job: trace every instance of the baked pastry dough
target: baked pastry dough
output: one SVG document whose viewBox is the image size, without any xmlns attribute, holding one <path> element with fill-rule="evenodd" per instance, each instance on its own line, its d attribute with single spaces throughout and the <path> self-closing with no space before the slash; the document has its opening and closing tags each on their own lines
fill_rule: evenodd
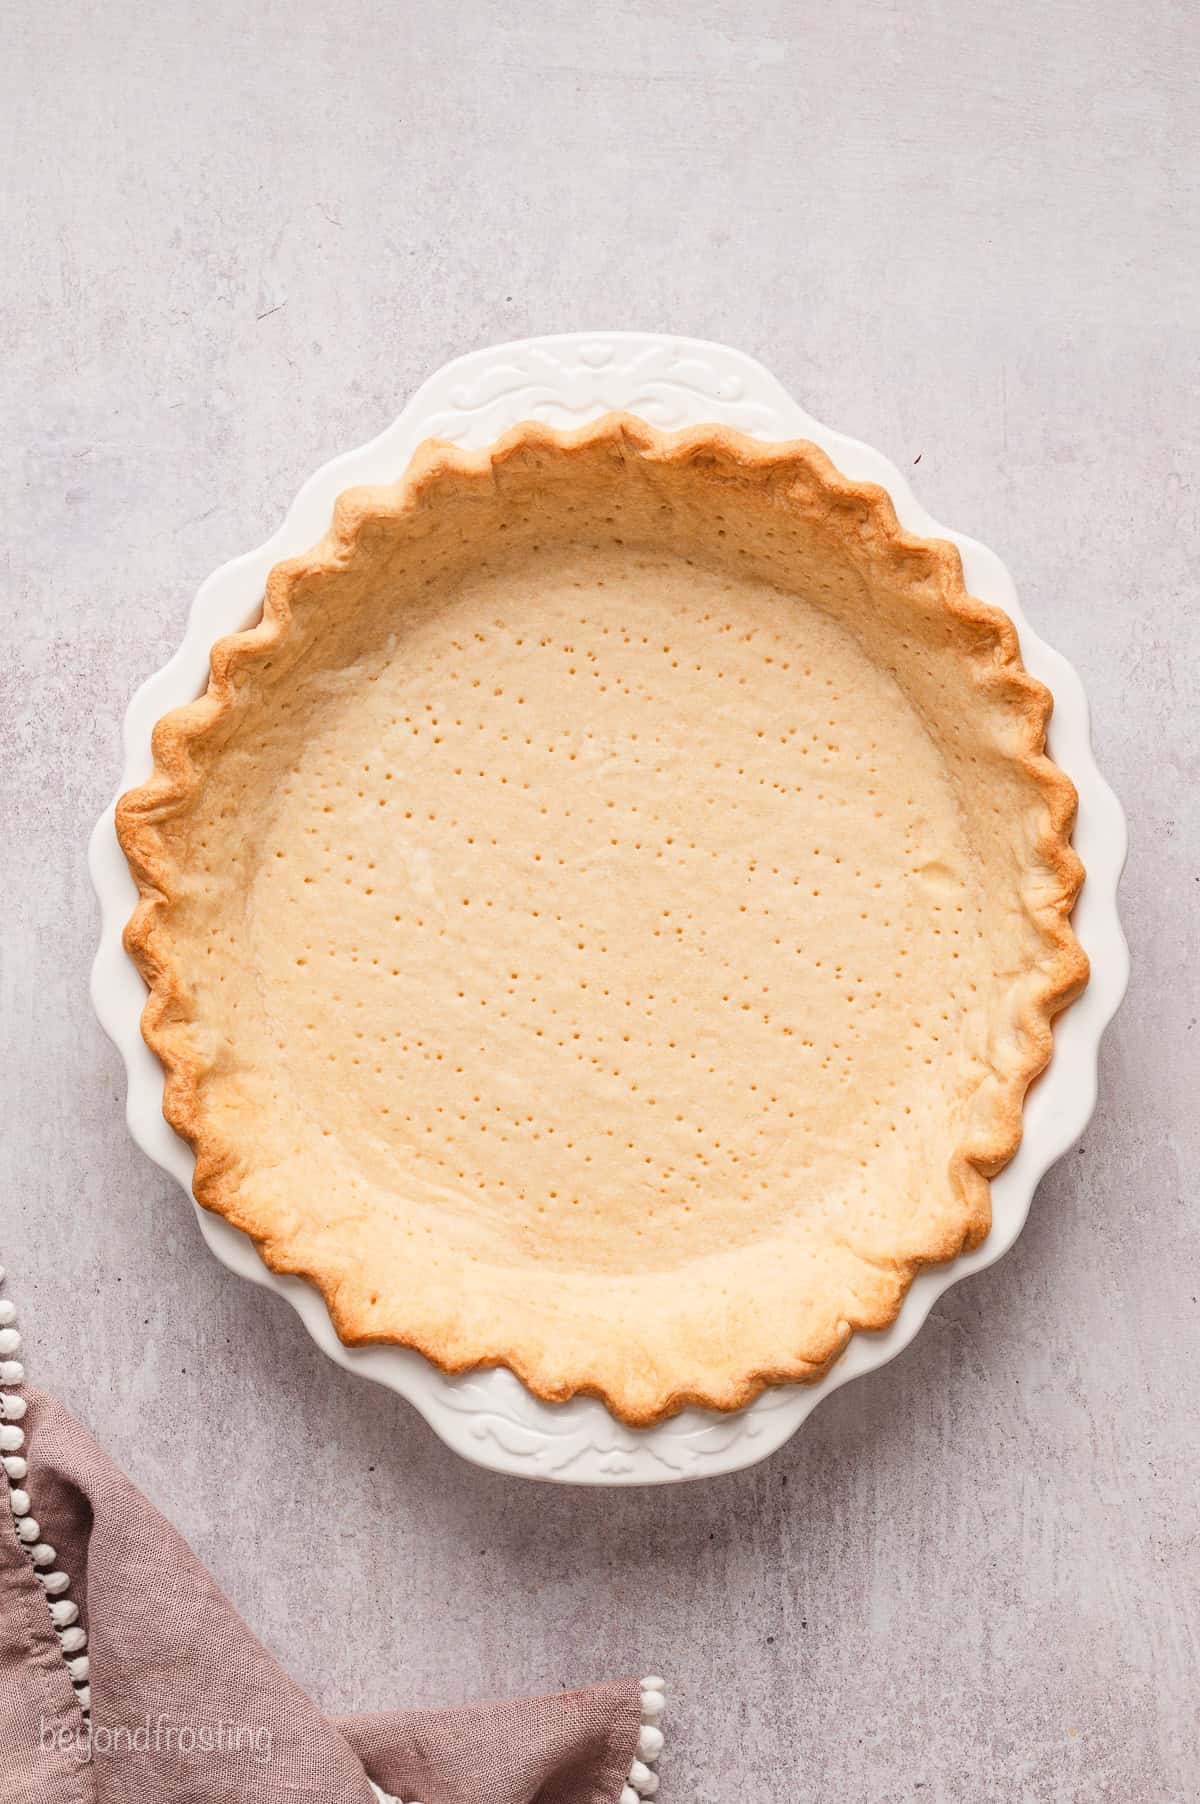
<svg viewBox="0 0 1200 1804">
<path fill-rule="evenodd" d="M 716 426 L 670 435 L 615 414 L 570 434 L 524 424 L 482 453 L 427 443 L 397 485 L 346 493 L 324 540 L 270 573 L 260 623 L 215 645 L 208 691 L 157 724 L 153 778 L 120 800 L 117 829 L 142 893 L 125 939 L 150 988 L 143 1032 L 165 1067 L 165 1115 L 196 1151 L 195 1196 L 254 1237 L 267 1264 L 319 1285 L 342 1340 L 412 1345 L 446 1370 L 504 1363 L 544 1399 L 593 1392 L 627 1423 L 650 1424 L 688 1403 L 733 1410 L 770 1383 L 817 1378 L 856 1330 L 890 1323 L 917 1268 L 975 1245 L 989 1228 L 989 1181 L 1018 1147 L 1025 1089 L 1051 1055 L 1051 1018 L 1086 982 L 1086 961 L 1068 922 L 1083 873 L 1070 844 L 1075 791 L 1043 752 L 1050 694 L 1023 669 L 1012 622 L 966 594 L 956 550 L 900 531 L 885 491 L 844 478 L 812 444 L 765 445 Z"/>
</svg>

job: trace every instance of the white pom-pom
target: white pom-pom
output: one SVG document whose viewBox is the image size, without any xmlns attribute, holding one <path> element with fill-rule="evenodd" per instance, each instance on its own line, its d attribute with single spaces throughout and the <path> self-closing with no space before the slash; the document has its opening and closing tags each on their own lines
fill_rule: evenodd
<svg viewBox="0 0 1200 1804">
<path fill-rule="evenodd" d="M 23 1364 L 19 1360 L 8 1359 L 0 1361 L 0 1383 L 18 1385 L 22 1383 L 25 1375 Z"/>
<path fill-rule="evenodd" d="M 652 1798 L 657 1792 L 659 1785 L 659 1780 L 658 1775 L 654 1773 L 650 1773 L 646 1782 L 640 1789 L 644 1798 Z"/>
<path fill-rule="evenodd" d="M 17 1517 L 28 1516 L 30 1509 L 30 1499 L 27 1492 L 20 1488 L 13 1488 L 10 1493 L 10 1503 L 13 1515 Z"/>
<path fill-rule="evenodd" d="M 658 1675 L 648 1675 L 640 1680 L 641 1690 L 646 1691 L 666 1692 L 666 1681 Z"/>
<path fill-rule="evenodd" d="M 61 1600 L 50 1603 L 50 1612 L 51 1618 L 56 1628 L 66 1628 L 74 1624 L 78 1617 L 78 1607 L 72 1600 Z"/>
<path fill-rule="evenodd" d="M 30 1556 L 35 1567 L 40 1568 L 45 1568 L 53 1566 L 57 1556 L 55 1548 L 50 1544 L 43 1542 L 39 1542 L 32 1547 Z"/>
<path fill-rule="evenodd" d="M 27 1516 L 20 1519 L 16 1524 L 16 1531 L 19 1539 L 26 1545 L 31 1545 L 39 1539 L 40 1533 L 40 1526 L 33 1516 Z"/>
<path fill-rule="evenodd" d="M 76 1695 L 79 1706 L 85 1712 L 90 1710 L 91 1699 L 90 1694 L 90 1686 L 85 1684 L 77 1689 Z"/>
<path fill-rule="evenodd" d="M 2 1462 L 5 1473 L 11 1483 L 17 1484 L 27 1476 L 27 1462 L 22 1456 L 14 1455 L 4 1455 Z"/>
<path fill-rule="evenodd" d="M 645 1761 L 652 1761 L 658 1758 L 664 1744 L 663 1732 L 649 1724 L 642 1726 L 639 1731 L 637 1746 L 638 1755 Z"/>
<path fill-rule="evenodd" d="M 27 1408 L 26 1400 L 19 1396 L 7 1393 L 0 1396 L 0 1417 L 9 1421 L 19 1421 L 24 1418 Z"/>
<path fill-rule="evenodd" d="M 650 1770 L 639 1760 L 635 1758 L 631 1764 L 628 1777 L 630 1782 L 637 1790 L 641 1790 L 643 1782 L 650 1777 Z"/>
<path fill-rule="evenodd" d="M 644 1690 L 641 1694 L 641 1712 L 643 1717 L 649 1719 L 657 1719 L 664 1713 L 666 1705 L 665 1695 L 659 1691 Z"/>
<path fill-rule="evenodd" d="M 7 1327 L 0 1329 L 0 1355 L 7 1357 L 15 1354 L 21 1349 L 21 1335 L 15 1328 Z"/>
<path fill-rule="evenodd" d="M 85 1654 L 67 1660 L 67 1666 L 69 1674 L 73 1682 L 79 1684 L 87 1680 L 89 1673 L 89 1657 Z"/>
<path fill-rule="evenodd" d="M 16 1308 L 10 1300 L 4 1299 L 0 1301 L 0 1326 L 9 1326 L 16 1320 Z"/>
<path fill-rule="evenodd" d="M 638 1796 L 631 1786 L 627 1784 L 623 1786 L 619 1796 L 619 1804 L 639 1804 Z"/>
<path fill-rule="evenodd" d="M 70 1654 L 78 1653 L 85 1648 L 87 1640 L 85 1631 L 80 1626 L 74 1626 L 60 1632 L 59 1639 L 64 1652 Z"/>
<path fill-rule="evenodd" d="M 49 1596 L 59 1596 L 70 1588 L 70 1580 L 68 1574 L 61 1570 L 57 1570 L 44 1574 L 41 1581 L 46 1591 Z"/>
<path fill-rule="evenodd" d="M 24 1443 L 24 1432 L 17 1427 L 4 1426 L 0 1428 L 0 1452 L 14 1452 L 20 1449 Z"/>
</svg>

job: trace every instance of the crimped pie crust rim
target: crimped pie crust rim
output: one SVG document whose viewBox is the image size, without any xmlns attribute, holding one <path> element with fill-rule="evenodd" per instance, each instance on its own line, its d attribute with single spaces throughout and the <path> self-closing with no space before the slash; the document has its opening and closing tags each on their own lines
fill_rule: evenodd
<svg viewBox="0 0 1200 1804">
<path fill-rule="evenodd" d="M 1005 1076 L 991 1137 L 957 1148 L 952 1165 L 971 1204 L 959 1232 L 918 1258 L 895 1262 L 902 1283 L 895 1303 L 855 1321 L 853 1329 L 882 1330 L 894 1321 L 913 1276 L 980 1244 L 991 1222 L 987 1182 L 1012 1158 L 1020 1141 L 1025 1091 L 1051 1057 L 1053 1017 L 1079 993 L 1088 978 L 1087 960 L 1069 925 L 1084 871 L 1070 844 L 1076 801 L 1074 784 L 1044 752 L 1051 693 L 1022 665 L 1015 627 L 1004 612 L 967 594 L 957 547 L 901 529 L 886 489 L 844 476 L 820 448 L 806 440 L 764 444 L 726 426 L 702 426 L 668 434 L 628 414 L 609 414 L 577 430 L 560 431 L 532 422 L 517 425 L 483 451 L 465 451 L 432 439 L 420 446 L 397 484 L 349 490 L 338 499 L 331 528 L 309 554 L 277 564 L 268 577 L 260 622 L 218 641 L 212 650 L 210 680 L 204 695 L 161 718 L 153 732 L 154 775 L 117 802 L 116 831 L 138 885 L 140 900 L 123 938 L 150 991 L 142 1017 L 142 1034 L 164 1067 L 163 1115 L 195 1152 L 194 1194 L 200 1203 L 250 1232 L 265 1263 L 275 1272 L 299 1274 L 318 1286 L 340 1339 L 349 1346 L 381 1341 L 415 1348 L 445 1372 L 508 1366 L 535 1396 L 551 1401 L 593 1394 L 629 1426 L 649 1426 L 690 1405 L 727 1411 L 743 1408 L 772 1383 L 817 1381 L 845 1347 L 853 1328 L 844 1321 L 815 1358 L 792 1357 L 703 1386 L 678 1383 L 646 1406 L 599 1383 L 562 1386 L 543 1365 L 537 1347 L 516 1343 L 457 1360 L 428 1335 L 372 1332 L 328 1275 L 289 1259 L 287 1246 L 239 1220 L 230 1149 L 208 1130 L 197 1098 L 204 1066 L 171 1031 L 182 1021 L 185 985 L 160 913 L 170 896 L 175 865 L 159 834 L 159 822 L 186 811 L 203 782 L 190 748 L 222 727 L 240 677 L 243 696 L 256 662 L 269 655 L 291 628 L 290 589 L 296 577 L 346 567 L 364 529 L 384 517 L 394 521 L 432 503 L 444 483 L 489 485 L 496 467 L 531 450 L 584 454 L 609 445 L 621 456 L 670 466 L 706 461 L 731 473 L 785 478 L 791 468 L 817 480 L 829 512 L 851 517 L 856 537 L 870 539 L 878 554 L 920 552 L 925 607 L 932 574 L 940 605 L 986 649 L 968 660 L 980 692 L 1020 724 L 1021 745 L 1006 754 L 1020 765 L 1045 804 L 1046 820 L 1035 854 L 1056 879 L 1053 897 L 1028 907 L 1049 953 L 1042 985 L 1028 997 L 1017 1025 L 1023 1058 Z"/>
</svg>

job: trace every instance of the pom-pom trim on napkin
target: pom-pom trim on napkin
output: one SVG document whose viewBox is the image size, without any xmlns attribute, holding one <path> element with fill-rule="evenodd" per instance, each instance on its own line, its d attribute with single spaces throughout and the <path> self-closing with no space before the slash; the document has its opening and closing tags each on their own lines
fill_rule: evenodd
<svg viewBox="0 0 1200 1804">
<path fill-rule="evenodd" d="M 641 1680 L 641 1719 L 635 1755 L 616 1804 L 641 1804 L 641 1800 L 653 1798 L 658 1791 L 659 1779 L 654 1767 L 665 1745 L 661 1722 L 666 1707 L 665 1680 L 657 1675 L 648 1675 Z M 417 1804 L 417 1800 L 404 1801 L 384 1792 L 372 1782 L 372 1790 L 380 1804 Z"/>
<path fill-rule="evenodd" d="M 638 1804 L 639 1799 L 652 1797 L 657 1793 L 659 1781 L 655 1766 L 664 1746 L 664 1735 L 660 1724 L 666 1708 L 665 1682 L 661 1677 L 651 1675 L 641 1679 L 641 1717 L 636 1754 L 631 1764 L 626 1783 L 620 1794 L 619 1804 Z"/>
<path fill-rule="evenodd" d="M 16 1389 L 24 1382 L 24 1367 L 19 1357 L 22 1337 L 15 1325 L 17 1311 L 11 1301 L 0 1297 L 0 1387 L 0 1458 L 9 1490 L 9 1501 L 19 1541 L 24 1545 L 46 1593 L 49 1615 L 56 1631 L 80 1709 L 86 1717 L 90 1710 L 89 1664 L 86 1652 L 86 1634 L 79 1621 L 79 1606 L 66 1595 L 70 1587 L 70 1576 L 56 1565 L 57 1555 L 53 1546 L 41 1539 L 40 1524 L 32 1513 L 32 1500 L 25 1486 L 29 1466 L 23 1452 L 25 1437 L 22 1425 L 28 1404 Z M 5 1271 L 0 1266 L 0 1288 L 4 1283 Z"/>
</svg>

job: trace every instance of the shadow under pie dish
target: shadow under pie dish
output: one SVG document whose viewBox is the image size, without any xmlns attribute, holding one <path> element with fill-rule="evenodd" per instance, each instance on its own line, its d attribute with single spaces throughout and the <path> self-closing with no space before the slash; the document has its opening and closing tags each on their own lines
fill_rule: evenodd
<svg viewBox="0 0 1200 1804">
<path fill-rule="evenodd" d="M 252 1235 L 268 1265 L 317 1283 L 343 1341 L 409 1344 L 447 1370 L 505 1363 L 544 1399 L 591 1391 L 627 1423 L 648 1424 L 689 1403 L 736 1409 L 769 1383 L 819 1378 L 853 1331 L 889 1324 L 916 1269 L 977 1244 L 989 1226 L 988 1180 L 1016 1151 L 1025 1088 L 1050 1057 L 1050 1018 L 1084 985 L 1087 964 L 1068 923 L 1082 873 L 1069 843 L 1075 792 L 1043 752 L 1049 693 L 1022 669 L 1012 623 L 965 593 L 955 548 L 902 533 L 884 490 L 843 478 L 814 445 L 765 445 L 715 426 L 667 436 L 631 417 L 610 416 L 573 434 L 522 425 L 482 453 L 426 444 L 397 484 L 344 495 L 324 541 L 271 572 L 260 624 L 217 643 L 207 693 L 158 723 L 153 778 L 118 804 L 118 832 L 142 894 L 125 939 L 150 987 L 143 1031 L 165 1067 L 164 1113 L 196 1150 L 196 1198 Z"/>
</svg>

